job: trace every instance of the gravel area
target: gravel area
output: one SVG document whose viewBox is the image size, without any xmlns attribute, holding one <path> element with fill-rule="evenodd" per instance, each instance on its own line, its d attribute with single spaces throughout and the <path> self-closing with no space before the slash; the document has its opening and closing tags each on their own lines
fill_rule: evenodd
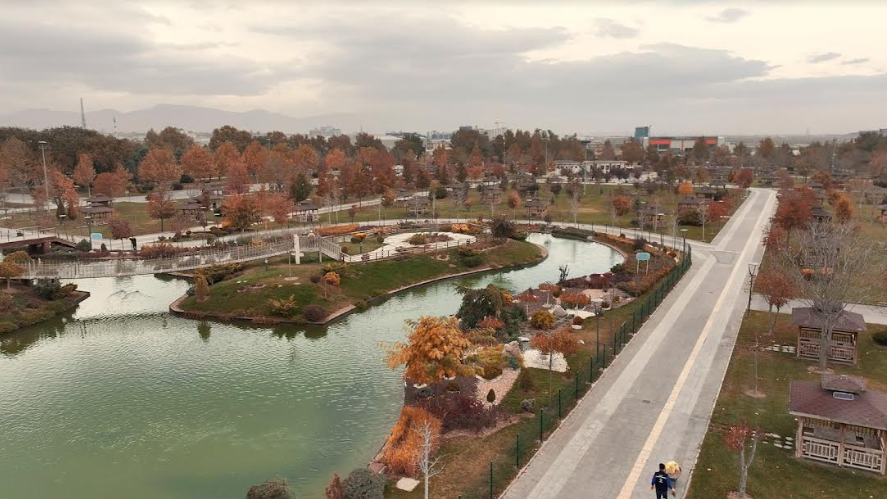
<svg viewBox="0 0 887 499">
<path fill-rule="evenodd" d="M 491 407 L 500 403 L 501 401 L 510 390 L 518 377 L 520 370 L 518 369 L 505 368 L 501 375 L 491 380 L 484 379 L 478 376 L 478 380 L 476 396 L 487 408 Z M 492 404 L 488 403 L 486 397 L 490 389 L 493 389 L 496 395 L 496 401 Z"/>
</svg>

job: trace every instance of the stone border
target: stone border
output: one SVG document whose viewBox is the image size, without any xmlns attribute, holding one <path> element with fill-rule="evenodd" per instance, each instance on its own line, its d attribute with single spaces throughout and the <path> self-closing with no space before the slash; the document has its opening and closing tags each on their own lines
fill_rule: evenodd
<svg viewBox="0 0 887 499">
<path fill-rule="evenodd" d="M 198 315 L 202 317 L 195 320 L 210 319 L 221 320 L 227 322 L 234 320 L 245 321 L 261 326 L 277 325 L 281 324 L 309 326 L 325 326 L 358 310 L 356 305 L 348 305 L 333 312 L 321 322 L 313 322 L 263 317 L 233 316 L 227 316 L 215 313 L 193 312 L 184 310 L 179 306 L 189 296 L 185 294 L 170 304 L 169 309 L 172 313 L 188 318 L 189 315 Z M 380 303 L 395 295 L 424 285 L 491 271 L 522 268 L 535 265 L 547 259 L 549 255 L 548 250 L 540 245 L 533 243 L 540 251 L 539 257 L 534 262 L 495 267 L 487 266 L 455 274 L 445 275 L 411 284 L 389 291 L 382 295 L 370 298 L 365 301 L 367 305 Z"/>
</svg>

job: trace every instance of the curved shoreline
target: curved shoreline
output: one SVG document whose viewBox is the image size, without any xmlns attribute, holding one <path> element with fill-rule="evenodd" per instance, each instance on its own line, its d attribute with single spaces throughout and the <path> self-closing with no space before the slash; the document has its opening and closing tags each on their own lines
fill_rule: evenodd
<svg viewBox="0 0 887 499">
<path fill-rule="evenodd" d="M 245 321 L 262 326 L 283 324 L 307 326 L 325 326 L 358 310 L 357 306 L 352 304 L 334 311 L 321 322 L 313 322 L 263 317 L 231 316 L 208 312 L 193 312 L 184 310 L 179 306 L 189 295 L 184 294 L 169 305 L 170 312 L 176 315 L 197 320 L 212 319 L 226 322 L 237 321 Z M 495 267 L 487 266 L 458 273 L 445 275 L 410 284 L 397 288 L 375 297 L 365 300 L 367 305 L 378 303 L 398 294 L 418 287 L 447 280 L 493 271 L 516 269 L 537 265 L 547 259 L 549 255 L 548 249 L 541 245 L 533 243 L 540 251 L 538 258 L 533 262 L 499 266 Z"/>
<path fill-rule="evenodd" d="M 69 305 L 51 316 L 33 323 L 27 324 L 10 331 L 4 333 L 0 333 L 0 335 L 5 335 L 14 334 L 24 329 L 38 325 L 70 312 L 78 307 L 80 303 L 90 297 L 92 295 L 87 291 L 75 290 L 70 294 L 76 295 Z"/>
</svg>

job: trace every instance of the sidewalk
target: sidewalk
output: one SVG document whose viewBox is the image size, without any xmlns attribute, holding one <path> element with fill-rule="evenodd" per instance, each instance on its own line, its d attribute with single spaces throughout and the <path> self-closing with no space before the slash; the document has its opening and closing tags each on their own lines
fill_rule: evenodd
<svg viewBox="0 0 887 499">
<path fill-rule="evenodd" d="M 848 304 L 847 309 L 848 310 L 862 315 L 866 323 L 872 324 L 887 325 L 887 307 L 883 306 L 856 304 Z M 752 310 L 765 312 L 769 311 L 769 306 L 763 296 L 759 294 L 752 294 Z M 780 313 L 785 314 L 791 314 L 793 308 L 801 308 L 811 306 L 807 303 L 800 300 L 793 300 L 781 308 Z"/>
</svg>

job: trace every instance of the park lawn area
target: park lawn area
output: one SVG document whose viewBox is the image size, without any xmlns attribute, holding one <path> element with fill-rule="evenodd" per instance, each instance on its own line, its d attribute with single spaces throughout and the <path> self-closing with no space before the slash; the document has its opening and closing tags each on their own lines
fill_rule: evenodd
<svg viewBox="0 0 887 499">
<path fill-rule="evenodd" d="M 612 225 L 613 221 L 610 212 L 610 192 L 620 188 L 627 196 L 637 192 L 641 201 L 648 201 L 653 197 L 657 197 L 664 209 L 675 211 L 680 197 L 671 190 L 658 191 L 651 197 L 642 190 L 629 185 L 623 186 L 601 185 L 587 185 L 577 210 L 576 222 L 585 224 Z M 471 206 L 456 207 L 451 192 L 447 198 L 436 200 L 435 205 L 438 218 L 474 219 L 504 214 L 509 217 L 520 219 L 525 218 L 525 211 L 522 205 L 513 210 L 507 206 L 507 199 L 510 189 L 502 193 L 500 202 L 492 205 L 480 202 L 480 193 L 475 189 L 471 189 L 468 196 Z M 563 190 L 558 196 L 553 196 L 547 184 L 541 184 L 537 195 L 538 199 L 555 200 L 554 204 L 548 209 L 554 222 L 573 222 L 569 198 Z M 359 207 L 354 222 L 379 221 L 380 214 L 378 206 Z M 407 208 L 390 207 L 383 209 L 381 215 L 383 219 L 408 219 Z M 727 221 L 711 221 L 706 225 L 705 241 L 711 242 Z M 627 214 L 617 218 L 616 225 L 630 229 L 632 220 L 636 218 L 636 211 L 632 210 Z M 687 229 L 687 237 L 691 239 L 702 240 L 702 228 L 693 226 L 679 226 L 679 229 Z M 350 220 L 346 209 L 337 213 L 340 221 Z M 734 212 L 741 205 L 742 197 L 734 197 Z M 666 236 L 670 235 L 668 229 L 664 227 L 660 230 Z M 421 220 L 431 219 L 430 215 L 417 217 Z M 732 190 L 735 196 L 740 196 L 740 191 Z M 335 221 L 337 215 L 333 214 L 331 218 Z"/>
<path fill-rule="evenodd" d="M 356 255 L 371 252 L 383 246 L 384 242 L 380 243 L 373 237 L 368 237 L 361 243 L 354 243 L 347 241 L 339 244 L 343 247 L 347 248 L 347 253 L 350 255 Z"/>
<path fill-rule="evenodd" d="M 743 419 L 750 426 L 759 426 L 763 432 L 795 437 L 797 422 L 788 412 L 789 385 L 792 380 L 818 380 L 818 375 L 808 371 L 817 362 L 797 359 L 794 354 L 758 351 L 759 388 L 767 397 L 758 399 L 745 394 L 754 389 L 754 332 L 759 331 L 760 345 L 765 346 L 771 344 L 796 345 L 796 331 L 787 314 L 781 315 L 773 336 L 767 336 L 767 312 L 751 312 L 743 321 L 736 346 L 697 462 L 688 498 L 699 499 L 726 498 L 728 493 L 736 489 L 739 475 L 737 454 L 726 449 L 723 439 L 725 429 Z M 795 458 L 792 450 L 779 448 L 760 442 L 757 455 L 749 473 L 747 493 L 756 498 L 784 498 L 839 497 L 847 499 L 868 499 L 872 497 L 887 497 L 887 479 L 879 475 L 858 470 L 844 469 Z M 869 332 L 860 336 L 860 360 L 857 366 L 829 365 L 838 373 L 865 377 L 871 389 L 887 390 L 887 349 L 876 346 L 871 339 L 871 332 L 884 326 L 869 325 Z"/>
<path fill-rule="evenodd" d="M 133 232 L 136 236 L 161 232 L 161 221 L 151 219 L 147 203 L 121 202 L 116 202 L 113 206 L 117 215 L 128 222 Z M 52 227 L 71 234 L 81 235 L 85 238 L 88 237 L 88 228 L 85 220 L 81 217 L 76 220 L 60 222 L 53 215 L 52 220 Z M 4 221 L 4 225 L 13 228 L 27 228 L 36 227 L 38 223 L 33 213 L 17 213 L 10 215 L 9 219 Z M 106 225 L 91 225 L 92 232 L 101 232 L 106 239 L 111 237 L 110 228 Z M 167 218 L 164 222 L 164 232 L 171 232 L 172 220 Z M 207 220 L 211 225 L 216 220 L 211 211 L 207 211 Z M 201 225 L 195 220 L 190 226 L 195 227 Z"/>
<path fill-rule="evenodd" d="M 262 265 L 253 265 L 238 276 L 210 286 L 208 298 L 202 302 L 192 295 L 181 303 L 182 310 L 219 316 L 236 316 L 274 319 L 270 300 L 293 297 L 299 310 L 290 316 L 276 319 L 303 320 L 302 311 L 306 305 L 319 305 L 331 312 L 349 305 L 359 305 L 396 289 L 427 280 L 471 270 L 474 268 L 464 265 L 455 249 L 445 252 L 449 257 L 449 261 L 441 261 L 429 255 L 413 255 L 401 260 L 384 260 L 361 264 L 344 265 L 337 262 L 330 263 L 338 268 L 341 280 L 340 286 L 317 285 L 310 282 L 310 276 L 319 274 L 324 264 L 308 263 L 292 266 L 293 281 L 287 280 L 290 270 L 285 263 L 274 264 L 267 269 Z M 531 243 L 509 240 L 485 254 L 484 261 L 478 268 L 537 263 L 542 249 Z"/>
</svg>

